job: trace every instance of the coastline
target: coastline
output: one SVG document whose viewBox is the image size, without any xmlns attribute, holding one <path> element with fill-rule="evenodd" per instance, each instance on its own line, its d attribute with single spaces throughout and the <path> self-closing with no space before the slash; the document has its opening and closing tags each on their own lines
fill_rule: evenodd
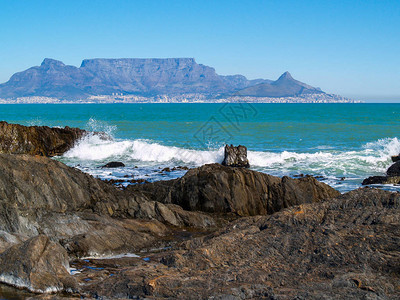
<svg viewBox="0 0 400 300">
<path fill-rule="evenodd" d="M 310 174 L 318 177 L 326 183 L 342 191 L 347 191 L 357 188 L 367 176 L 381 176 L 390 165 L 390 155 L 396 155 L 400 150 L 400 143 L 398 139 L 398 105 L 364 104 L 351 105 L 339 104 L 252 104 L 160 104 L 58 105 L 10 105 L 2 108 L 2 117 L 12 123 L 18 123 L 26 126 L 37 125 L 49 125 L 55 127 L 69 126 L 83 128 L 89 131 L 105 131 L 113 139 L 108 141 L 93 139 L 86 140 L 69 152 L 58 159 L 67 164 L 104 179 L 123 180 L 125 175 L 132 179 L 141 179 L 151 181 L 181 177 L 183 172 L 160 172 L 167 168 L 172 169 L 178 166 L 198 167 L 206 163 L 223 162 L 223 143 L 243 144 L 248 146 L 252 169 L 277 176 L 295 176 Z M 126 168 L 106 172 L 98 168 L 108 161 L 124 161 Z"/>
<path fill-rule="evenodd" d="M 363 188 L 343 194 L 309 176 L 296 179 L 275 177 L 244 168 L 213 164 L 191 169 L 182 178 L 136 185 L 122 191 L 109 184 L 45 156 L 31 156 L 23 154 L 25 145 L 21 139 L 19 154 L 0 154 L 0 185 L 3 189 L 0 223 L 2 230 L 0 261 L 0 278 L 16 278 L 6 283 L 35 291 L 63 291 L 74 297 L 108 297 L 112 298 L 145 297 L 160 298 L 164 297 L 205 298 L 212 296 L 248 298 L 268 297 L 273 299 L 305 296 L 312 299 L 322 296 L 363 297 L 372 293 L 393 299 L 400 295 L 400 290 L 394 286 L 398 248 L 390 246 L 398 239 L 400 196 L 396 193 L 370 188 Z M 59 134 L 59 129 L 49 129 L 50 134 Z M 19 266 L 21 258 L 26 267 L 22 270 Z M 48 280 L 31 281 L 37 276 Z M 51 258 L 55 251 L 60 261 Z M 46 148 L 51 149 L 51 144 L 46 144 Z"/>
<path fill-rule="evenodd" d="M 22 97 L 14 99 L 0 99 L 0 104 L 109 104 L 124 103 L 128 104 L 137 103 L 225 103 L 248 103 L 252 104 L 259 103 L 364 103 L 363 101 L 355 100 L 332 94 L 324 94 L 294 96 L 288 97 L 252 97 L 246 96 L 212 97 L 208 97 L 202 94 L 164 95 L 159 95 L 150 97 L 131 95 L 121 95 L 115 96 L 107 95 L 91 96 L 85 99 L 77 99 L 73 100 L 61 99 L 50 97 L 42 97 L 38 96 L 26 97 Z"/>
</svg>

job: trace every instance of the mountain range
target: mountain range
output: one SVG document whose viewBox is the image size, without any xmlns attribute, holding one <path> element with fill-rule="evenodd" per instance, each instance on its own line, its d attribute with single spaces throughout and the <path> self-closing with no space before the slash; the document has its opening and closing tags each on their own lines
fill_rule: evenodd
<svg viewBox="0 0 400 300">
<path fill-rule="evenodd" d="M 40 66 L 36 66 L 12 75 L 9 81 L 0 85 L 0 98 L 11 98 L 35 96 L 55 97 L 61 99 L 83 99 L 93 95 L 110 95 L 114 93 L 133 94 L 148 96 L 165 94 L 169 95 L 191 93 L 196 93 L 210 95 L 229 95 L 263 97 L 285 97 L 309 94 L 324 93 L 319 89 L 310 86 L 294 79 L 287 71 L 276 81 L 261 79 L 249 80 L 243 75 L 222 76 L 217 74 L 214 68 L 196 63 L 194 58 L 143 59 L 136 58 L 120 59 L 85 59 L 79 68 L 74 66 L 66 65 L 62 62 L 53 59 L 45 58 Z"/>
</svg>

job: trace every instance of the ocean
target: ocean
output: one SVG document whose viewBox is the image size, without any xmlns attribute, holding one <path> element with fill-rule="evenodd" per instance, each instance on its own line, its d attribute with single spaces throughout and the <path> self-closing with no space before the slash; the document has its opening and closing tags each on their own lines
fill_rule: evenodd
<svg viewBox="0 0 400 300">
<path fill-rule="evenodd" d="M 392 162 L 390 156 L 400 154 L 400 104 L 251 104 L 247 103 L 227 104 L 146 104 L 32 104 L 0 105 L 0 120 L 26 125 L 66 126 L 83 128 L 92 131 L 105 131 L 110 138 L 103 139 L 96 135 L 91 135 L 82 140 L 71 150 L 56 159 L 102 179 L 114 179 L 124 181 L 121 185 L 127 185 L 130 179 L 144 179 L 148 181 L 165 180 L 182 176 L 186 171 L 182 169 L 171 170 L 178 166 L 196 167 L 206 163 L 223 162 L 224 144 L 245 145 L 248 149 L 248 156 L 252 169 L 278 176 L 296 176 L 309 174 L 343 192 L 360 187 L 363 179 L 375 175 L 383 175 Z M 112 169 L 100 168 L 109 161 L 122 161 L 127 167 Z M 384 189 L 399 190 L 399 186 L 387 185 Z"/>
</svg>

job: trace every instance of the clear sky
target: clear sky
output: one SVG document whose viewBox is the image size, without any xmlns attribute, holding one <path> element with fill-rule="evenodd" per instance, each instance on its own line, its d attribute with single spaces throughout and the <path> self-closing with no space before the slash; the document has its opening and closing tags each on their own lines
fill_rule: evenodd
<svg viewBox="0 0 400 300">
<path fill-rule="evenodd" d="M 84 58 L 110 58 L 195 57 L 197 62 L 214 67 L 219 75 L 242 74 L 251 79 L 258 78 L 275 79 L 288 70 L 294 78 L 320 88 L 325 91 L 359 99 L 376 100 L 400 100 L 400 0 L 306 1 L 288 1 L 284 0 L 270 1 L 206 1 L 187 1 L 120 0 L 100 1 L 74 0 L 62 1 L 0 0 L 0 82 L 5 82 L 14 73 L 39 64 L 47 56 L 78 67 Z"/>
</svg>

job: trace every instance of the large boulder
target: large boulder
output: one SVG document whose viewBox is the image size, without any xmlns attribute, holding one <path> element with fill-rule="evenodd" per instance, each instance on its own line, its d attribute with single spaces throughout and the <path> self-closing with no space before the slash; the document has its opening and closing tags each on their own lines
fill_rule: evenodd
<svg viewBox="0 0 400 300">
<path fill-rule="evenodd" d="M 83 137 L 87 132 L 81 129 L 68 127 L 62 128 L 52 128 L 45 126 L 24 126 L 17 124 L 10 124 L 0 120 L 0 153 L 17 154 L 23 154 L 47 156 L 55 156 L 60 155 L 72 148 L 77 140 Z"/>
<path fill-rule="evenodd" d="M 63 290 L 74 291 L 76 283 L 70 274 L 69 259 L 66 250 L 57 243 L 50 241 L 48 237 L 44 235 L 40 235 L 30 239 L 23 243 L 11 247 L 0 255 L 0 282 L 6 283 L 21 288 L 25 288 L 36 293 L 43 293 L 63 291 Z"/>
<path fill-rule="evenodd" d="M 247 156 L 247 148 L 244 146 L 240 145 L 236 147 L 232 145 L 225 145 L 224 154 L 224 159 L 222 163 L 222 165 L 234 167 L 242 167 L 249 168 L 250 166 Z"/>
<path fill-rule="evenodd" d="M 334 189 L 310 176 L 297 179 L 286 177 L 281 178 L 242 168 L 234 168 L 223 166 L 219 164 L 209 164 L 201 167 L 189 170 L 183 177 L 178 179 L 145 184 L 129 187 L 127 190 L 141 192 L 150 199 L 166 203 L 176 204 L 187 210 L 217 213 L 232 213 L 242 216 L 260 215 L 271 214 L 284 208 L 294 205 L 316 202 L 338 196 L 340 193 Z"/>
</svg>

